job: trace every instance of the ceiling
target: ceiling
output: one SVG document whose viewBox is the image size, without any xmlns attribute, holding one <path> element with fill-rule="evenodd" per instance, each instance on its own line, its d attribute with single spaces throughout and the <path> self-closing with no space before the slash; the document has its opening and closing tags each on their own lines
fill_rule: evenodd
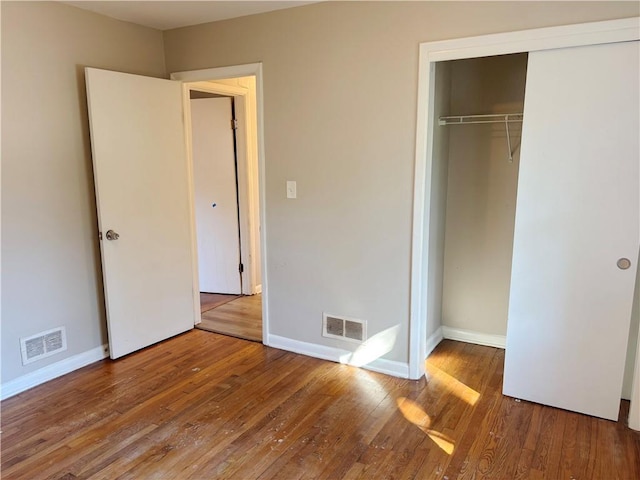
<svg viewBox="0 0 640 480">
<path fill-rule="evenodd" d="M 162 0 L 160 1 L 63 1 L 67 4 L 114 18 L 161 30 L 165 30 L 261 13 L 314 3 L 318 1 L 272 1 L 268 0 L 256 1 L 237 0 L 233 1 L 174 1 Z"/>
</svg>

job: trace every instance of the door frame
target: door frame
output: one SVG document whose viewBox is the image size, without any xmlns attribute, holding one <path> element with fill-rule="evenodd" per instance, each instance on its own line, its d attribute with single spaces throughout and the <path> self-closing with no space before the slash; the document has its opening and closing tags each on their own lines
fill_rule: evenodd
<svg viewBox="0 0 640 480">
<path fill-rule="evenodd" d="M 441 279 L 429 280 L 429 271 L 434 268 L 436 256 L 431 250 L 435 250 L 431 237 L 441 233 L 432 222 L 430 199 L 439 192 L 440 186 L 433 179 L 433 127 L 438 121 L 434 118 L 435 96 L 435 68 L 437 62 L 581 46 L 639 40 L 640 36 L 639 17 L 624 19 L 535 29 L 423 43 L 420 44 L 419 61 L 413 205 L 409 339 L 409 378 L 417 379 L 425 375 L 425 359 L 443 338 L 441 318 L 429 318 L 427 302 L 430 294 Z M 635 390 L 640 389 L 638 377 L 640 373 L 636 370 L 634 378 Z M 433 332 L 427 339 L 427 331 Z"/>
<path fill-rule="evenodd" d="M 237 117 L 239 122 L 247 123 L 249 113 L 246 98 L 249 91 L 243 87 L 220 84 L 207 84 L 203 82 L 213 82 L 217 80 L 253 76 L 256 80 L 256 120 L 257 150 L 256 155 L 249 155 L 248 137 L 244 142 L 238 142 L 238 179 L 241 240 L 243 263 L 248 258 L 255 262 L 255 252 L 260 249 L 261 283 L 257 286 L 254 274 L 257 263 L 253 263 L 247 281 L 242 283 L 245 294 L 245 282 L 252 293 L 262 293 L 262 314 L 263 344 L 267 345 L 269 328 L 266 245 L 265 200 L 265 166 L 264 151 L 262 63 L 248 64 L 171 73 L 170 78 L 182 82 L 185 108 L 185 127 L 190 139 L 190 116 L 189 89 L 201 90 L 237 98 L 241 108 L 236 103 L 236 114 L 244 114 Z M 192 240 L 196 252 L 193 167 L 190 141 L 187 141 L 189 175 L 191 180 L 189 187 L 190 193 Z M 194 289 L 194 306 L 197 310 L 196 318 L 200 320 L 198 267 L 196 254 L 193 261 Z M 245 162 L 240 161 L 240 151 L 244 151 Z M 258 212 L 254 207 L 257 199 L 259 204 Z"/>
</svg>

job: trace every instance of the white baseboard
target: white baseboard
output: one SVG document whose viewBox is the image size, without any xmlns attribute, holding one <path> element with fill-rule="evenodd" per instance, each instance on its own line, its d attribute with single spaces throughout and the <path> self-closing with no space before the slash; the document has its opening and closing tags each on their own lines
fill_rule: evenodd
<svg viewBox="0 0 640 480">
<path fill-rule="evenodd" d="M 349 359 L 353 352 L 349 350 L 309 343 L 271 334 L 268 337 L 268 346 L 275 348 L 326 360 L 344 364 L 350 364 Z M 409 372 L 408 364 L 405 363 L 378 358 L 365 365 L 361 368 L 401 378 L 408 378 Z"/>
<path fill-rule="evenodd" d="M 443 327 L 439 327 L 432 335 L 427 338 L 426 345 L 426 352 L 425 358 L 429 356 L 437 346 L 443 339 Z"/>
<path fill-rule="evenodd" d="M 78 354 L 72 356 L 4 383 L 0 387 L 0 399 L 5 399 L 46 382 L 103 359 L 108 357 L 108 346 L 106 344 L 88 351 Z"/>
<path fill-rule="evenodd" d="M 506 346 L 506 336 L 500 335 L 487 334 L 479 332 L 460 329 L 442 326 L 442 334 L 445 339 L 449 339 L 459 341 L 481 345 L 495 347 L 504 349 Z"/>
</svg>

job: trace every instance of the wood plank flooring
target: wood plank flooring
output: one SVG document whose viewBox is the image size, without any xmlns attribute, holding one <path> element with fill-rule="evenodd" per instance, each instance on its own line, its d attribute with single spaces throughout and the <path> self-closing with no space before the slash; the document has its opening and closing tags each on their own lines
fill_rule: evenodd
<svg viewBox="0 0 640 480">
<path fill-rule="evenodd" d="M 241 296 L 231 301 L 202 313 L 201 318 L 201 323 L 196 325 L 197 328 L 211 332 L 219 333 L 253 341 L 262 342 L 262 295 L 253 295 L 251 296 Z"/>
<path fill-rule="evenodd" d="M 239 295 L 232 295 L 200 292 L 200 297 L 201 313 L 202 313 L 239 298 Z"/>
<path fill-rule="evenodd" d="M 442 342 L 427 362 L 431 381 L 408 381 L 270 348 L 252 342 L 195 330 L 115 361 L 104 360 L 2 402 L 1 466 L 3 479 L 267 479 L 540 479 L 640 479 L 640 435 L 626 428 L 623 422 L 610 422 L 505 397 L 500 394 L 504 354 L 502 350 L 449 341 Z M 621 411 L 626 417 L 627 401 L 622 403 Z"/>
</svg>

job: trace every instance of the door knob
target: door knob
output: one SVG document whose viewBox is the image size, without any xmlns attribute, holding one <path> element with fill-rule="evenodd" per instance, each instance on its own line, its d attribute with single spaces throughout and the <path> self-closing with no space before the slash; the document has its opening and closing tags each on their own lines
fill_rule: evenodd
<svg viewBox="0 0 640 480">
<path fill-rule="evenodd" d="M 108 230 L 106 233 L 106 239 L 109 240 L 116 240 L 119 238 L 119 234 L 115 232 L 112 230 Z"/>
</svg>

